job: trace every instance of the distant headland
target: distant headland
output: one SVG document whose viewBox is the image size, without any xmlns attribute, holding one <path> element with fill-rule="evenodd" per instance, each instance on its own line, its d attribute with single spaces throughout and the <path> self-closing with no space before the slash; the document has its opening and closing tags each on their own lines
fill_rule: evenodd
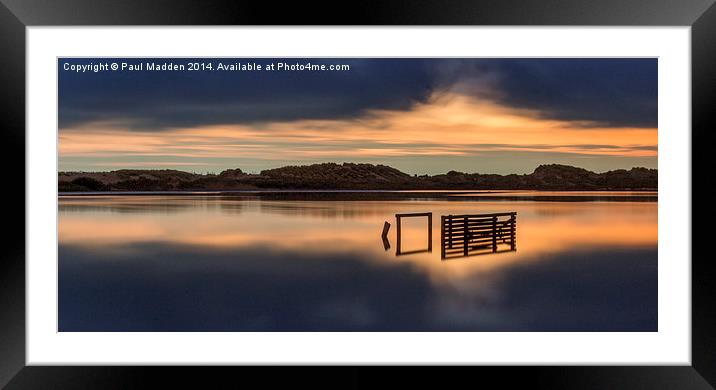
<svg viewBox="0 0 716 390">
<path fill-rule="evenodd" d="M 104 172 L 59 172 L 58 177 L 59 192 L 109 191 L 212 191 L 289 189 L 302 190 L 494 190 L 557 190 L 561 191 L 578 190 L 657 190 L 658 170 L 637 167 L 627 170 L 623 169 L 597 173 L 576 167 L 556 164 L 540 165 L 530 174 L 511 174 L 507 175 L 451 172 L 435 175 L 410 175 L 389 166 L 357 163 L 323 163 L 303 166 L 289 166 L 262 171 L 258 174 L 245 173 L 239 169 L 230 169 L 217 174 L 199 174 L 175 170 L 149 170 L 127 169 Z"/>
</svg>

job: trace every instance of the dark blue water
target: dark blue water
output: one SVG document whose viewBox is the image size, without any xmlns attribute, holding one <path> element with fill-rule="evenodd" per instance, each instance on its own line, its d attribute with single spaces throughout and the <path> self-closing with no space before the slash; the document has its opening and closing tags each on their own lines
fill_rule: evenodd
<svg viewBox="0 0 716 390">
<path fill-rule="evenodd" d="M 198 199 L 178 200 L 117 198 L 97 200 L 68 200 L 60 202 L 59 289 L 59 331 L 657 331 L 657 283 L 656 204 L 600 202 L 573 204 L 531 202 L 464 204 L 460 202 L 280 202 Z M 484 255 L 445 261 L 438 251 L 402 256 L 394 254 L 395 232 L 391 231 L 391 249 L 385 251 L 379 237 L 383 220 L 389 220 L 395 211 L 432 209 L 437 213 L 462 207 L 484 211 L 507 207 L 519 211 L 518 246 L 514 253 Z M 421 227 L 407 225 L 404 245 L 420 245 Z M 618 215 L 621 219 L 610 232 L 597 233 Z M 634 237 L 620 238 L 622 230 L 634 230 Z M 568 227 L 585 225 L 585 231 Z"/>
</svg>

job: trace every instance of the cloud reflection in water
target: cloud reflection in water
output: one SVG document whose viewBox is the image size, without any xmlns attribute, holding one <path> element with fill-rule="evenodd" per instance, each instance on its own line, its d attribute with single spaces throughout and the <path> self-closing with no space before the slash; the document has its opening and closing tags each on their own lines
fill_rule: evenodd
<svg viewBox="0 0 716 390">
<path fill-rule="evenodd" d="M 271 202 L 256 200 L 174 200 L 155 209 L 148 199 L 61 200 L 59 232 L 59 331 L 657 331 L 657 290 L 656 203 L 601 202 L 585 203 L 408 201 L 404 202 Z M 437 215 L 462 212 L 495 212 L 508 207 L 519 212 L 518 252 L 440 262 L 440 251 L 398 257 L 384 250 L 380 238 L 381 225 L 396 212 L 433 210 Z M 424 227 L 414 232 L 424 241 Z"/>
</svg>

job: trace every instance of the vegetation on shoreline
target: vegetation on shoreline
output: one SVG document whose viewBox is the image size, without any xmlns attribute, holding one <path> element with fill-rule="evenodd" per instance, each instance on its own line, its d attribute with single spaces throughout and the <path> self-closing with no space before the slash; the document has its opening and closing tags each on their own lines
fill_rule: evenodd
<svg viewBox="0 0 716 390">
<path fill-rule="evenodd" d="M 198 174 L 175 170 L 143 170 L 127 169 L 104 172 L 59 172 L 58 177 L 59 192 L 114 191 L 171 191 L 277 189 L 330 190 L 446 190 L 454 189 L 475 190 L 488 190 L 492 189 L 515 190 L 656 190 L 658 182 L 658 170 L 637 167 L 627 170 L 623 169 L 597 173 L 580 168 L 557 164 L 541 165 L 529 174 L 512 174 L 508 175 L 467 173 L 452 171 L 445 174 L 412 176 L 389 166 L 382 165 L 347 163 L 325 163 L 302 166 L 290 166 L 266 170 L 258 174 L 249 174 L 237 169 L 226 170 L 218 174 Z"/>
</svg>

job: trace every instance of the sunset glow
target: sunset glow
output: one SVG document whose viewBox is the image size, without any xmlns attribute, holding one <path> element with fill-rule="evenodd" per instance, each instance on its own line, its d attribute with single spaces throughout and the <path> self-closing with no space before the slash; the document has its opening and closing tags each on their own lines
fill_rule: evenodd
<svg viewBox="0 0 716 390">
<path fill-rule="evenodd" d="M 140 122 L 133 111 L 117 111 L 114 115 L 82 114 L 83 120 L 61 121 L 59 136 L 60 171 L 80 170 L 93 171 L 121 168 L 168 168 L 217 173 L 228 168 L 240 168 L 250 172 L 287 165 L 297 165 L 321 162 L 366 162 L 387 164 L 412 174 L 433 174 L 446 172 L 449 167 L 463 172 L 530 173 L 537 163 L 565 163 L 598 171 L 636 166 L 657 167 L 657 127 L 640 125 L 644 121 L 632 120 L 620 125 L 590 118 L 576 119 L 540 108 L 538 102 L 529 107 L 506 103 L 504 90 L 488 76 L 471 74 L 466 78 L 457 80 L 399 108 L 367 106 L 353 115 L 302 115 L 300 110 L 291 118 L 252 120 L 232 112 L 243 112 L 251 107 L 235 107 L 222 101 L 214 107 L 198 106 L 206 120 L 196 119 L 179 111 L 176 116 L 187 116 L 183 126 L 177 121 L 156 127 L 164 111 L 178 109 L 159 107 L 143 114 Z M 328 101 L 320 100 L 309 109 L 319 111 Z M 295 99 L 291 112 L 308 103 Z M 256 109 L 273 110 L 270 100 Z M 332 99 L 344 99 L 338 89 Z M 630 107 L 623 107 L 624 115 L 629 114 Z"/>
<path fill-rule="evenodd" d="M 161 216 L 139 213 L 151 199 L 135 196 L 109 201 L 101 199 L 66 199 L 66 205 L 82 210 L 127 211 L 118 217 L 116 213 L 102 212 L 66 215 L 59 226 L 59 239 L 66 244 L 108 250 L 115 246 L 162 242 L 178 245 L 235 250 L 255 246 L 262 246 L 277 251 L 304 250 L 312 253 L 355 252 L 370 248 L 381 260 L 385 253 L 376 240 L 376 228 L 385 220 L 392 220 L 392 211 L 403 208 L 410 212 L 410 205 L 399 202 L 355 202 L 350 205 L 334 204 L 323 206 L 312 203 L 277 202 L 267 203 L 258 201 L 246 202 L 240 210 L 241 220 L 228 209 L 206 208 L 202 201 L 187 202 L 187 198 L 167 198 L 166 203 L 183 207 L 173 213 Z M 549 254 L 577 248 L 582 250 L 599 247 L 645 247 L 657 244 L 657 205 L 653 203 L 592 203 L 586 210 L 584 204 L 570 202 L 562 203 L 543 203 L 536 207 L 531 204 L 514 204 L 513 209 L 519 213 L 518 252 L 480 257 L 480 261 L 439 261 L 439 251 L 401 257 L 392 260 L 409 262 L 438 280 L 446 276 L 466 276 L 519 262 L 536 261 Z M 404 248 L 424 247 L 425 237 L 424 221 L 406 222 L 402 237 Z M 479 205 L 436 202 L 433 207 L 436 214 L 470 212 L 481 208 L 488 212 L 499 208 L 500 204 L 485 202 Z M 331 216 L 344 214 L 359 207 L 365 211 L 356 215 L 337 219 Z M 433 227 L 433 241 L 439 243 L 439 226 Z M 293 217 L 301 220 L 300 228 L 290 223 Z M 394 228 L 389 238 L 394 245 L 396 241 Z M 625 214 L 632 215 L 628 220 L 618 218 Z M 232 201 L 226 200 L 226 205 L 231 207 Z"/>
<path fill-rule="evenodd" d="M 425 104 L 417 104 L 408 111 L 371 111 L 363 118 L 351 120 L 308 120 L 272 123 L 260 127 L 230 125 L 172 129 L 160 133 L 145 131 L 129 131 L 106 124 L 86 125 L 80 128 L 62 129 L 60 137 L 59 148 L 62 158 L 92 158 L 96 169 L 125 165 L 151 167 L 167 165 L 204 167 L 208 170 L 222 169 L 225 160 L 239 157 L 271 162 L 276 159 L 276 150 L 288 161 L 312 161 L 316 159 L 359 161 L 368 158 L 436 156 L 479 156 L 484 152 L 547 152 L 594 157 L 600 156 L 657 158 L 657 129 L 585 127 L 582 123 L 541 119 L 537 113 L 502 107 L 493 102 L 457 96 L 445 96 Z M 118 157 L 128 157 L 130 162 L 112 162 Z M 151 161 L 155 158 L 167 159 Z"/>
</svg>

